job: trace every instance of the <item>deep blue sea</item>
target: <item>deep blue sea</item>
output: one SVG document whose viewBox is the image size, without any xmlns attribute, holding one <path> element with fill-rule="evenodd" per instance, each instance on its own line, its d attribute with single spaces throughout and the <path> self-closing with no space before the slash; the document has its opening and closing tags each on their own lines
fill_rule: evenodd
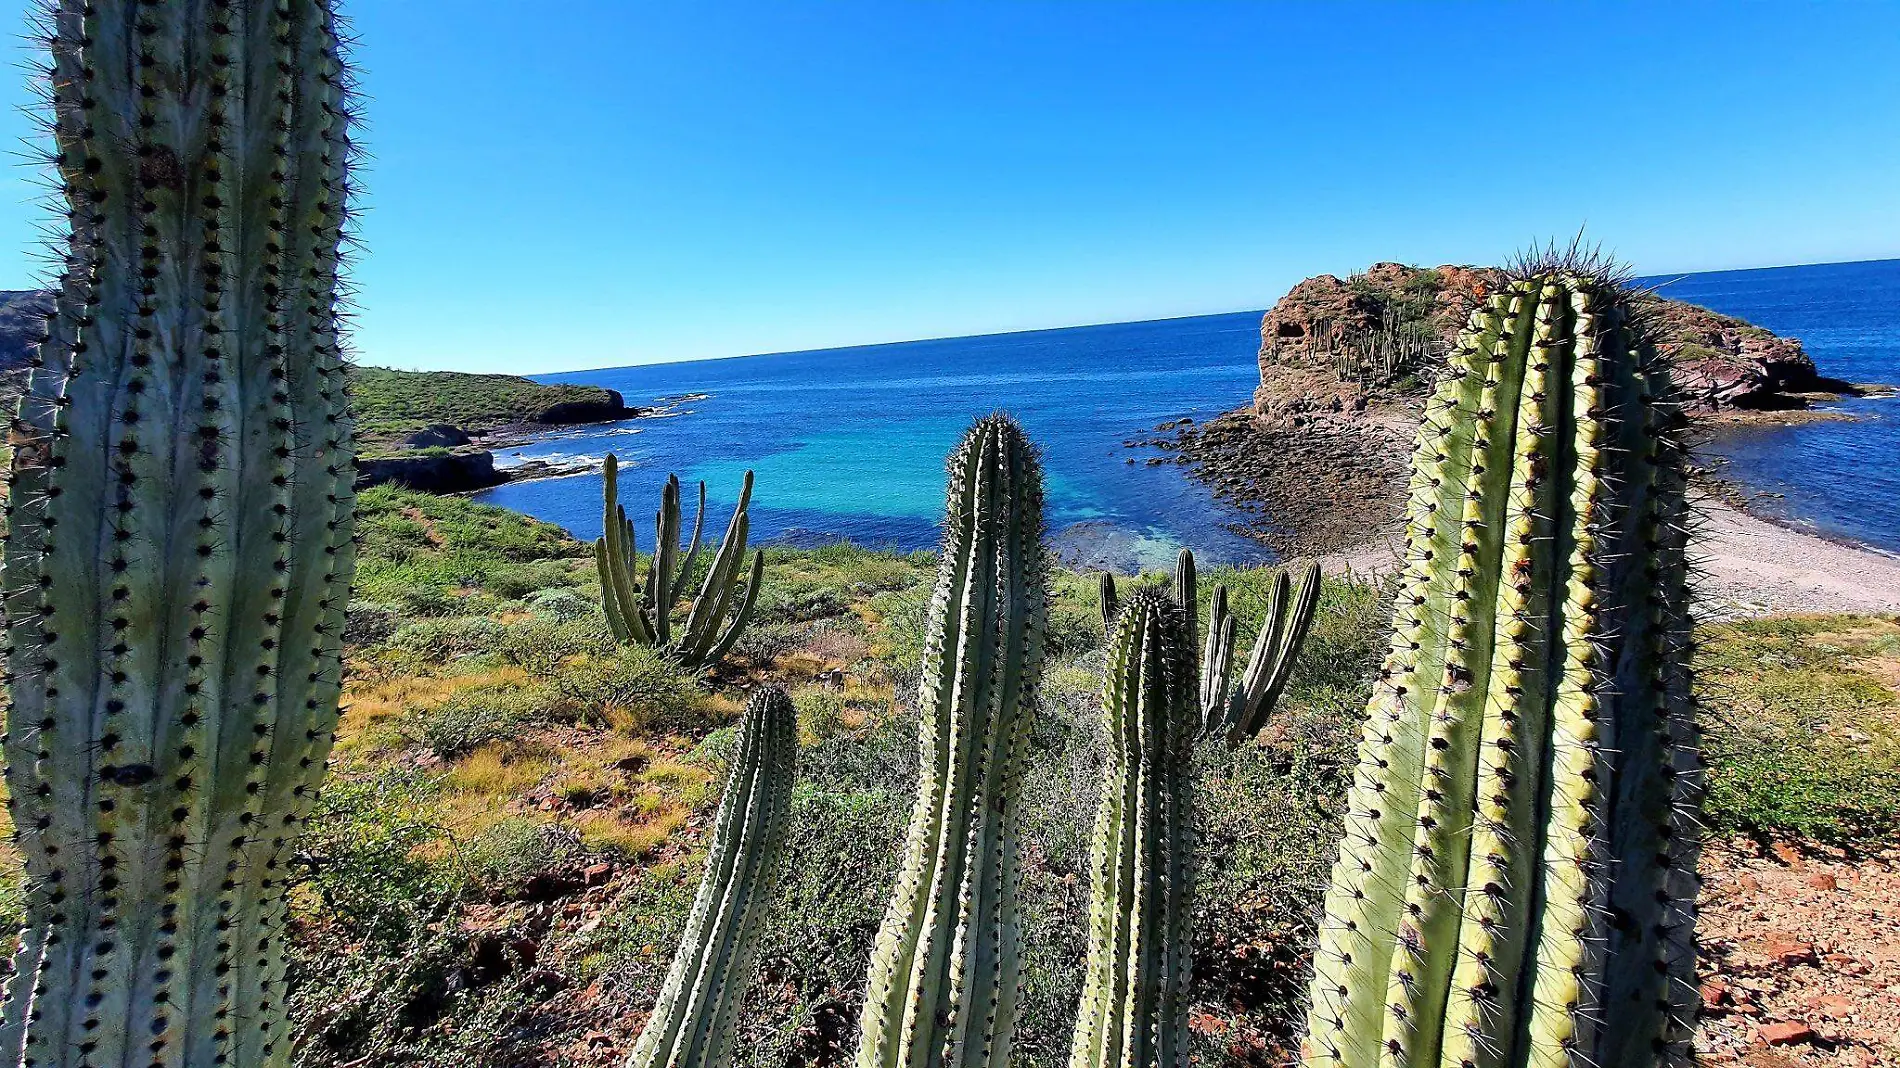
<svg viewBox="0 0 1900 1068">
<path fill-rule="evenodd" d="M 905 549 L 935 546 L 942 505 L 944 455 L 971 418 L 1001 408 L 1015 413 L 1044 451 L 1049 525 L 1065 559 L 1126 570 L 1167 564 L 1181 544 L 1212 562 L 1257 562 L 1270 558 L 1262 546 L 1227 529 L 1241 518 L 1174 464 L 1148 465 L 1156 451 L 1123 445 L 1182 415 L 1202 419 L 1246 404 L 1257 381 L 1258 310 L 1223 315 L 536 376 L 545 381 L 583 382 L 619 389 L 630 404 L 671 403 L 671 415 L 564 432 L 497 455 L 502 464 L 533 458 L 596 458 L 611 450 L 636 467 L 623 475 L 622 499 L 636 515 L 653 505 L 668 471 L 708 483 L 710 524 L 722 525 L 745 469 L 754 469 L 753 540 L 809 543 L 842 537 L 867 545 Z M 1732 433 L 1708 446 L 1727 474 L 1759 490 L 1787 495 L 1764 502 L 1796 520 L 1900 552 L 1900 401 L 1851 401 L 1841 404 L 1862 420 Z M 1900 261 L 1689 275 L 1667 281 L 1664 292 L 1802 338 L 1824 374 L 1855 381 L 1900 382 Z M 498 486 L 480 499 L 536 515 L 589 539 L 601 531 L 598 474 Z"/>
</svg>

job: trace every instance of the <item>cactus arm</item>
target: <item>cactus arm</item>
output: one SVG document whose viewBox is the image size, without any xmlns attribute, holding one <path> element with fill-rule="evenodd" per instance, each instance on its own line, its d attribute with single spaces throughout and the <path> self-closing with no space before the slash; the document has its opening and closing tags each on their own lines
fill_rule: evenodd
<svg viewBox="0 0 1900 1068">
<path fill-rule="evenodd" d="M 1275 574 L 1265 615 L 1246 664 L 1242 671 L 1240 685 L 1227 693 L 1226 708 L 1218 733 L 1224 737 L 1229 745 L 1236 745 L 1259 729 L 1256 725 L 1250 733 L 1248 727 L 1258 716 L 1257 698 L 1264 697 L 1264 689 L 1273 665 L 1276 643 L 1286 626 L 1291 597 L 1290 577 L 1284 570 Z"/>
<path fill-rule="evenodd" d="M 1227 716 L 1229 712 L 1234 643 L 1237 633 L 1237 620 L 1228 609 L 1228 591 L 1224 585 L 1217 585 L 1210 600 L 1209 624 L 1202 659 L 1199 697 L 1205 731 L 1209 733 L 1225 733 Z"/>
<path fill-rule="evenodd" d="M 743 597 L 720 639 L 705 658 L 706 662 L 717 663 L 730 651 L 746 625 L 750 622 L 762 584 L 764 563 L 762 550 L 755 550 L 751 568 Z"/>
<path fill-rule="evenodd" d="M 1016 855 L 1015 803 L 1041 666 L 1041 643 L 1046 621 L 1046 563 L 1041 516 L 1041 478 L 1032 448 L 1012 420 L 994 415 L 978 422 L 951 454 L 943 555 L 930 613 L 920 691 L 920 783 L 896 885 L 874 947 L 856 1062 L 860 1068 L 1001 1068 L 1008 1063 L 1017 997 Z"/>
<path fill-rule="evenodd" d="M 689 547 L 682 557 L 677 571 L 672 581 L 672 588 L 676 590 L 684 590 L 690 578 L 702 545 L 703 528 L 706 510 L 706 487 L 704 481 L 698 483 L 698 500 L 692 532 L 689 539 Z"/>
<path fill-rule="evenodd" d="M 672 643 L 670 617 L 680 592 L 673 583 L 679 546 L 681 520 L 680 485 L 677 475 L 670 475 L 662 491 L 662 502 L 655 516 L 655 549 L 649 564 L 646 586 L 654 612 L 656 643 L 664 648 Z"/>
<path fill-rule="evenodd" d="M 714 630 L 725 617 L 737 578 L 738 567 L 743 566 L 749 529 L 749 502 L 753 485 L 753 474 L 748 470 L 744 478 L 740 495 L 725 535 L 698 593 L 694 598 L 686 619 L 679 645 L 688 663 L 699 663 L 712 644 Z"/>
<path fill-rule="evenodd" d="M 1500 294 L 1477 311 L 1428 407 L 1414 456 L 1407 513 L 1406 566 L 1394 603 L 1394 637 L 1374 688 L 1346 810 L 1344 838 L 1324 905 L 1303 1056 L 1308 1065 L 1373 1065 L 1379 1056 L 1385 1015 L 1385 985 L 1392 948 L 1389 938 L 1397 932 L 1423 761 L 1423 715 L 1417 710 L 1421 691 L 1436 686 L 1443 665 L 1433 648 L 1432 629 L 1444 617 L 1441 578 L 1451 569 L 1432 566 L 1455 541 L 1453 525 L 1437 506 L 1441 486 L 1461 482 L 1470 463 L 1471 434 L 1457 419 L 1459 408 L 1474 408 L 1483 382 L 1472 366 L 1472 353 L 1495 343 L 1507 305 Z"/>
<path fill-rule="evenodd" d="M 1200 637 L 1199 622 L 1198 578 L 1195 559 L 1190 549 L 1182 548 L 1177 556 L 1174 596 L 1183 613 L 1188 645 L 1186 658 L 1197 679 L 1200 675 L 1200 665 L 1197 658 L 1200 649 L 1197 643 Z"/>
<path fill-rule="evenodd" d="M 627 521 L 624 510 L 618 502 L 618 460 L 610 451 L 603 462 L 603 539 L 605 543 L 604 564 L 602 568 L 603 588 L 610 582 L 613 586 L 613 601 L 634 640 L 645 643 L 651 641 L 653 621 L 644 609 L 643 594 L 650 595 L 652 590 L 641 591 L 636 588 L 637 547 L 633 525 Z"/>
<path fill-rule="evenodd" d="M 1316 615 L 1318 602 L 1322 591 L 1322 573 L 1317 561 L 1310 563 L 1290 593 L 1291 610 L 1286 627 L 1275 639 L 1270 663 L 1259 684 L 1259 697 L 1250 701 L 1253 707 L 1243 728 L 1243 735 L 1255 734 L 1265 725 L 1264 719 L 1271 714 L 1291 677 L 1291 672 Z"/>
<path fill-rule="evenodd" d="M 1110 638 L 1114 637 L 1116 618 L 1118 611 L 1119 597 L 1114 576 L 1108 572 L 1102 572 L 1099 577 L 1100 587 L 1100 604 L 1106 635 Z"/>
<path fill-rule="evenodd" d="M 622 611 L 616 591 L 616 586 L 611 570 L 613 564 L 608 553 L 607 538 L 603 536 L 594 542 L 594 552 L 597 569 L 601 581 L 602 607 L 610 632 L 616 641 L 623 643 L 632 640 L 632 632 Z"/>
<path fill-rule="evenodd" d="M 720 1068 L 729 1063 L 742 998 L 753 978 L 762 935 L 782 869 L 797 750 L 796 713 L 783 691 L 766 687 L 753 694 L 743 715 L 739 743 L 707 848 L 707 863 L 689 918 L 660 995 L 627 1063 L 628 1068 Z"/>
</svg>

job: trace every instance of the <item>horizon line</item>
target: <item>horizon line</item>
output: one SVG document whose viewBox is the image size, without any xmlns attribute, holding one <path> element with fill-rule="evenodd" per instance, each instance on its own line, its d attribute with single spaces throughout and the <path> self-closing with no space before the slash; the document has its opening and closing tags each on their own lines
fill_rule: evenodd
<svg viewBox="0 0 1900 1068">
<path fill-rule="evenodd" d="M 749 359 L 917 344 L 939 341 L 965 340 L 1114 326 L 1132 326 L 1188 319 L 1269 312 L 1269 308 L 1245 308 L 1220 311 L 1187 313 L 1130 320 L 1076 323 L 979 332 L 895 339 L 891 340 L 713 356 L 655 360 L 643 363 L 603 365 L 567 370 L 533 372 L 517 376 L 530 379 L 540 376 L 584 374 L 649 367 Z M 1860 265 L 1900 261 L 1900 256 L 1883 256 L 1869 259 L 1780 264 L 1681 272 L 1663 271 L 1638 275 L 1639 279 L 1669 278 L 1667 285 L 1684 278 L 1700 275 L 1753 272 L 1807 267 Z M 1424 269 L 1424 265 L 1399 261 L 1375 261 L 1375 263 L 1399 262 L 1408 267 Z M 1471 268 L 1474 264 L 1439 264 L 1431 266 L 1457 266 Z M 1322 275 L 1307 275 L 1303 281 Z"/>
</svg>

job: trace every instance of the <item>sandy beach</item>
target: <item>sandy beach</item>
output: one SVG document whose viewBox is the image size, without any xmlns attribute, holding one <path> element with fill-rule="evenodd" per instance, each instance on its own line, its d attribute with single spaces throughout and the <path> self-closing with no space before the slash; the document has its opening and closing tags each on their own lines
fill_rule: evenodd
<svg viewBox="0 0 1900 1068">
<path fill-rule="evenodd" d="M 1842 544 L 1753 517 L 1715 499 L 1704 499 L 1699 506 L 1701 520 L 1691 547 L 1701 574 L 1697 589 L 1701 616 L 1714 619 L 1785 612 L 1900 613 L 1900 557 L 1872 549 Z M 1347 550 L 1319 557 L 1324 568 L 1334 573 L 1385 574 L 1399 568 L 1399 538 L 1394 534 L 1372 540 Z"/>
</svg>

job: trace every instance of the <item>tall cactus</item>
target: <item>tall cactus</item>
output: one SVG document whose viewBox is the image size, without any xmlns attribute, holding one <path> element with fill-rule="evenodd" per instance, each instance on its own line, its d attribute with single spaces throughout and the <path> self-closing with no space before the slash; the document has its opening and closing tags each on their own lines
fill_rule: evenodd
<svg viewBox="0 0 1900 1068">
<path fill-rule="evenodd" d="M 1071 1049 L 1071 1068 L 1167 1068 L 1185 1064 L 1194 843 L 1192 751 L 1203 724 L 1194 693 L 1192 642 L 1184 609 L 1157 589 L 1137 591 L 1118 612 L 1109 651 L 1102 699 L 1109 750 L 1091 855 L 1092 891 L 1085 983 Z"/>
<path fill-rule="evenodd" d="M 783 690 L 763 687 L 749 700 L 708 849 L 707 866 L 677 952 L 656 1005 L 628 1062 L 628 1068 L 721 1068 L 728 1063 L 742 997 L 754 974 L 759 943 L 781 870 L 798 744 L 796 712 Z"/>
<path fill-rule="evenodd" d="M 283 956 L 287 859 L 326 766 L 340 685 L 340 637 L 353 556 L 352 439 L 335 307 L 350 158 L 344 65 L 328 0 L 53 1 L 47 14 L 53 135 L 70 228 L 56 308 L 12 428 L 4 569 L 9 705 L 5 748 L 10 811 L 27 869 L 26 921 L 0 1013 L 0 1065 L 281 1065 L 289 1062 Z"/>
<path fill-rule="evenodd" d="M 1041 475 L 1034 450 L 1016 423 L 997 414 L 977 421 L 950 456 L 944 549 L 927 630 L 921 688 L 920 783 L 896 888 L 876 940 L 856 1062 L 859 1068 L 1001 1068 L 1009 1062 L 1018 995 L 1017 797 L 1040 672 L 1047 606 Z"/>
<path fill-rule="evenodd" d="M 1531 269 L 1476 310 L 1424 420 L 1413 467 L 1406 566 L 1396 604 L 1394 637 L 1371 702 L 1317 952 L 1304 1057 L 1313 1066 L 1558 1066 L 1688 1064 L 1695 999 L 1692 936 L 1696 856 L 1690 816 L 1700 775 L 1689 677 L 1683 452 L 1669 378 L 1622 288 L 1559 263 Z"/>
<path fill-rule="evenodd" d="M 1194 887 L 1193 746 L 1204 737 L 1232 747 L 1257 734 L 1278 701 L 1312 620 L 1321 588 L 1317 565 L 1308 567 L 1296 592 L 1287 571 L 1277 572 L 1270 604 L 1239 686 L 1230 686 L 1237 621 L 1228 610 L 1226 587 L 1217 586 L 1210 600 L 1210 622 L 1203 654 L 1195 658 L 1197 571 L 1191 551 L 1181 551 L 1171 598 L 1157 589 L 1142 589 L 1121 604 L 1112 577 L 1102 577 L 1103 609 L 1111 637 L 1102 700 L 1109 745 L 1093 845 L 1090 939 L 1085 985 L 1071 1048 L 1071 1068 L 1166 1068 L 1185 1064 L 1191 942 L 1189 920 Z"/>
<path fill-rule="evenodd" d="M 751 616 L 763 580 L 763 553 L 755 551 L 744 583 L 740 578 L 746 552 L 753 473 L 745 472 L 741 493 L 724 537 L 682 626 L 675 632 L 671 616 L 690 579 L 701 547 L 707 495 L 703 481 L 699 486 L 698 507 L 688 549 L 680 556 L 681 488 L 677 476 L 669 476 L 655 520 L 656 544 L 644 583 L 639 581 L 635 529 L 618 500 L 618 460 L 609 452 L 603 470 L 603 536 L 595 542 L 595 556 L 602 587 L 603 609 L 616 640 L 661 648 L 687 666 L 718 663 L 731 648 Z"/>
</svg>

